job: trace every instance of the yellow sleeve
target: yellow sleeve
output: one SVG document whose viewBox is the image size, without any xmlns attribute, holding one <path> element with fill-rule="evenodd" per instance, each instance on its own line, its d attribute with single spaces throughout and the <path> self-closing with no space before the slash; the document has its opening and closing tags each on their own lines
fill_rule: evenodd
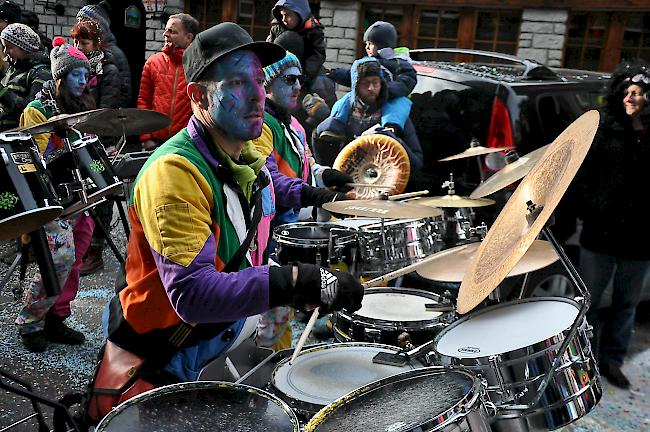
<svg viewBox="0 0 650 432">
<path fill-rule="evenodd" d="M 271 130 L 269 126 L 264 122 L 261 135 L 259 138 L 252 140 L 257 150 L 266 158 L 272 153 L 274 147 L 273 144 L 273 135 Z"/>
<path fill-rule="evenodd" d="M 37 109 L 33 107 L 27 107 L 22 113 L 19 122 L 20 127 L 27 127 L 43 123 L 47 121 L 47 119 L 43 113 Z M 44 133 L 42 134 L 34 135 L 33 137 L 38 147 L 40 153 L 43 154 L 47 147 L 50 137 L 51 133 Z"/>
<path fill-rule="evenodd" d="M 213 204 L 212 189 L 197 168 L 183 157 L 172 154 L 160 157 L 149 166 L 141 175 L 134 188 L 134 206 L 145 236 L 150 246 L 161 255 L 173 262 L 187 267 L 201 250 L 212 232 L 211 227 L 212 222 L 211 211 Z"/>
</svg>

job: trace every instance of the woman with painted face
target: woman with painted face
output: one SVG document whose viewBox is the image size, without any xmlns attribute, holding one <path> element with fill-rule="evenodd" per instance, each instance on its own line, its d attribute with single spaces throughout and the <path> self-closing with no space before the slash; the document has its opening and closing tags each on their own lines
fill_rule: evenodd
<svg viewBox="0 0 650 432">
<path fill-rule="evenodd" d="M 581 244 L 579 270 L 593 298 L 586 318 L 594 328 L 593 350 L 601 373 L 613 386 L 629 389 L 630 383 L 621 370 L 634 328 L 636 308 L 640 299 L 646 273 L 650 267 L 650 232 L 639 228 L 640 218 L 645 214 L 644 201 L 650 182 L 647 172 L 650 161 L 650 112 L 647 95 L 650 90 L 650 65 L 636 62 L 620 65 L 612 76 L 598 132 L 574 183 L 579 217 L 583 222 L 580 240 Z M 611 312 L 604 316 L 599 310 L 603 294 L 611 280 L 613 288 Z"/>
<path fill-rule="evenodd" d="M 36 275 L 24 293 L 23 306 L 16 320 L 22 341 L 28 351 L 41 352 L 45 350 L 50 342 L 68 344 L 82 344 L 85 339 L 83 334 L 65 325 L 64 321 L 70 314 L 70 302 L 75 298 L 79 285 L 79 270 L 84 254 L 89 246 L 94 224 L 90 217 L 81 214 L 68 219 L 57 219 L 44 226 L 45 231 L 61 291 L 58 296 L 47 297 L 40 274 Z M 50 56 L 51 62 L 52 80 L 46 82 L 34 100 L 27 105 L 20 118 L 20 127 L 26 127 L 42 123 L 58 114 L 72 114 L 94 109 L 95 101 L 88 89 L 91 66 L 85 55 L 75 47 L 64 43 L 63 38 L 55 38 Z M 46 154 L 63 147 L 63 140 L 53 132 L 34 136 L 40 152 Z M 73 132 L 70 140 L 81 138 Z"/>
</svg>

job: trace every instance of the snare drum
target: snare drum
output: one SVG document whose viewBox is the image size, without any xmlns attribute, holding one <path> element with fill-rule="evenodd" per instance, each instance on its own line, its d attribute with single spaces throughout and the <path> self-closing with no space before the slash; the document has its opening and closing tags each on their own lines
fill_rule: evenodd
<svg viewBox="0 0 650 432">
<path fill-rule="evenodd" d="M 141 394 L 120 404 L 102 419 L 95 429 L 96 432 L 198 431 L 223 432 L 244 431 L 277 432 L 300 431 L 297 417 L 285 403 L 266 391 L 240 384 L 212 381 L 204 381 L 175 384 L 158 388 Z"/>
<path fill-rule="evenodd" d="M 429 367 L 405 372 L 379 380 L 349 393 L 324 408 L 313 416 L 305 428 L 305 432 L 345 431 L 388 432 L 490 432 L 489 417 L 484 401 L 484 389 L 477 378 L 465 371 L 451 371 L 436 367 Z"/>
<path fill-rule="evenodd" d="M 492 306 L 470 314 L 450 325 L 436 337 L 434 347 L 443 365 L 461 366 L 485 378 L 488 383 L 488 395 L 499 411 L 496 417 L 496 427 L 503 426 L 504 430 L 510 429 L 510 422 L 524 422 L 532 430 L 536 429 L 553 430 L 570 423 L 588 413 L 598 402 L 602 394 L 601 382 L 591 350 L 588 334 L 590 329 L 584 319 L 563 357 L 559 367 L 552 374 L 552 378 L 537 406 L 529 406 L 537 395 L 537 389 L 557 356 L 557 352 L 568 334 L 579 312 L 579 305 L 571 299 L 549 297 L 524 299 Z"/>
<path fill-rule="evenodd" d="M 65 148 L 59 149 L 49 154 L 46 159 L 47 167 L 53 182 L 58 188 L 58 194 L 65 209 L 62 216 L 67 217 L 88 209 L 99 203 L 107 195 L 118 193 L 122 188 L 122 183 L 114 173 L 110 162 L 101 144 L 96 136 L 86 136 L 70 144 L 72 148 L 71 152 Z M 83 202 L 79 188 L 76 184 L 72 171 L 78 167 L 82 178 L 86 182 L 85 186 L 87 197 L 86 203 Z M 75 159 L 78 159 L 79 167 L 75 163 Z"/>
<path fill-rule="evenodd" d="M 2 159 L 0 163 L 0 240 L 9 240 L 17 237 L 21 234 L 33 231 L 58 217 L 62 213 L 63 208 L 58 201 L 54 188 L 46 172 L 41 158 L 31 137 L 23 133 L 0 133 L 0 155 Z"/>
<path fill-rule="evenodd" d="M 354 274 L 357 257 L 357 241 L 355 231 L 347 227 L 333 223 L 313 222 L 298 222 L 277 226 L 273 232 L 273 236 L 277 243 L 276 252 L 280 264 L 288 264 L 295 261 L 320 265 L 324 267 L 334 267 Z"/>
<path fill-rule="evenodd" d="M 361 309 L 352 314 L 344 310 L 335 313 L 334 335 L 336 340 L 343 342 L 353 341 L 381 343 L 389 345 L 398 346 L 398 336 L 405 332 L 409 334 L 411 342 L 415 345 L 419 345 L 432 341 L 437 334 L 454 320 L 456 314 L 452 311 L 426 311 L 426 305 L 431 304 L 442 307 L 452 307 L 451 303 L 438 295 L 427 291 L 405 288 L 371 288 L 365 290 Z"/>
<path fill-rule="evenodd" d="M 303 418 L 308 419 L 320 409 L 349 392 L 379 379 L 401 372 L 413 369 L 416 365 L 395 366 L 373 363 L 372 358 L 380 352 L 399 353 L 397 348 L 379 344 L 359 343 L 345 343 L 341 344 L 322 345 L 303 350 L 292 364 L 289 364 L 290 357 L 278 363 L 271 377 L 270 390 L 284 400 Z"/>
</svg>

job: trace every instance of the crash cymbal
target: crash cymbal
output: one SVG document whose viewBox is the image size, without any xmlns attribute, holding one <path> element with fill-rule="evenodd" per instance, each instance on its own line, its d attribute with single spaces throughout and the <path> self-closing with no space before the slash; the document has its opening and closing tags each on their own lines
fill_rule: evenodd
<svg viewBox="0 0 650 432">
<path fill-rule="evenodd" d="M 464 277 L 459 291 L 457 307 L 458 312 L 462 314 L 469 312 L 486 298 L 510 272 L 515 265 L 526 252 L 546 223 L 574 177 L 589 150 L 597 129 L 600 117 L 597 111 L 591 110 L 577 119 L 556 138 L 539 161 L 523 179 L 495 221 L 474 257 Z"/>
<path fill-rule="evenodd" d="M 439 162 L 448 161 L 477 156 L 508 150 L 509 148 L 507 147 L 489 148 L 478 145 L 469 148 L 461 153 L 444 158 L 439 160 Z"/>
<path fill-rule="evenodd" d="M 54 116 L 42 123 L 27 127 L 15 129 L 18 131 L 34 135 L 53 132 L 56 130 L 64 130 L 72 128 L 77 128 L 80 124 L 88 121 L 94 118 L 106 109 L 97 109 L 74 114 L 62 114 Z"/>
<path fill-rule="evenodd" d="M 481 207 L 495 204 L 495 200 L 483 198 L 476 199 L 472 199 L 468 197 L 456 195 L 451 195 L 426 197 L 411 201 L 412 203 L 416 203 L 420 205 L 447 208 L 458 208 Z"/>
<path fill-rule="evenodd" d="M 438 281 L 453 282 L 461 282 L 466 274 L 472 259 L 481 245 L 481 242 L 477 242 L 466 245 L 459 246 L 436 253 L 432 256 L 440 255 L 440 259 L 434 259 L 416 270 L 418 274 L 425 278 Z M 549 242 L 541 240 L 535 240 L 526 252 L 507 275 L 507 277 L 515 276 L 531 272 L 546 267 L 559 259 L 558 255 Z"/>
<path fill-rule="evenodd" d="M 399 219 L 422 218 L 439 216 L 443 214 L 442 210 L 432 207 L 413 204 L 396 201 L 382 200 L 347 200 L 327 203 L 322 206 L 325 210 L 336 213 L 354 216 Z"/>
<path fill-rule="evenodd" d="M 78 129 L 84 132 L 104 136 L 140 135 L 139 134 L 154 132 L 169 126 L 171 120 L 165 115 L 156 111 L 132 108 L 121 108 L 117 109 L 105 109 L 98 115 L 91 118 L 79 125 Z"/>
<path fill-rule="evenodd" d="M 505 166 L 482 183 L 470 194 L 469 198 L 481 198 L 498 191 L 518 180 L 524 177 L 543 156 L 549 145 L 546 145 L 532 152 L 520 157 L 516 160 L 510 163 Z"/>
</svg>

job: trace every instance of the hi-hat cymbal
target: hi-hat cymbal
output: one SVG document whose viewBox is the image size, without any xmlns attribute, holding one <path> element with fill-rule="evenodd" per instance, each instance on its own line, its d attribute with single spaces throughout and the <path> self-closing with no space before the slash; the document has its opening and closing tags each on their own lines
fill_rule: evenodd
<svg viewBox="0 0 650 432">
<path fill-rule="evenodd" d="M 466 245 L 459 246 L 439 252 L 432 256 L 440 255 L 440 259 L 434 259 L 416 270 L 418 274 L 425 278 L 438 281 L 453 282 L 460 282 L 462 281 L 473 258 L 482 243 L 477 242 Z M 508 274 L 507 277 L 515 276 L 531 272 L 545 267 L 553 263 L 559 259 L 557 254 L 549 242 L 541 240 L 535 240 L 531 246 Z"/>
<path fill-rule="evenodd" d="M 327 211 L 353 216 L 401 219 L 434 217 L 443 215 L 442 210 L 432 207 L 424 206 L 396 201 L 382 200 L 347 200 L 327 203 L 322 206 Z"/>
<path fill-rule="evenodd" d="M 465 158 L 477 156 L 508 150 L 508 147 L 490 148 L 484 147 L 479 145 L 471 147 L 464 151 L 458 154 L 447 157 L 439 160 L 439 162 L 448 161 Z"/>
<path fill-rule="evenodd" d="M 132 108 L 121 108 L 117 109 L 105 109 L 98 115 L 91 118 L 79 125 L 78 129 L 84 132 L 104 136 L 136 135 L 153 132 L 168 127 L 171 121 L 166 115 L 152 110 L 148 110 Z"/>
<path fill-rule="evenodd" d="M 531 170 L 544 154 L 549 145 L 546 145 L 536 150 L 521 157 L 515 161 L 505 166 L 478 186 L 469 196 L 471 198 L 482 198 L 504 188 L 510 184 L 522 178 Z"/>
<path fill-rule="evenodd" d="M 463 196 L 455 195 L 447 195 L 443 196 L 426 197 L 411 201 L 420 205 L 437 207 L 448 208 L 460 208 L 481 207 L 495 204 L 495 200 L 483 198 L 475 199 Z"/>
<path fill-rule="evenodd" d="M 74 114 L 62 114 L 54 116 L 42 123 L 27 127 L 15 129 L 18 131 L 34 135 L 53 132 L 56 130 L 63 130 L 71 128 L 78 128 L 79 125 L 94 118 L 106 109 L 97 109 Z"/>
<path fill-rule="evenodd" d="M 591 110 L 577 119 L 556 138 L 539 161 L 524 178 L 495 221 L 474 257 L 464 277 L 459 291 L 457 307 L 458 312 L 462 314 L 469 312 L 486 298 L 510 272 L 515 265 L 526 252 L 546 223 L 571 182 L 583 161 L 590 147 L 598 127 L 600 115 L 597 111 Z"/>
</svg>

